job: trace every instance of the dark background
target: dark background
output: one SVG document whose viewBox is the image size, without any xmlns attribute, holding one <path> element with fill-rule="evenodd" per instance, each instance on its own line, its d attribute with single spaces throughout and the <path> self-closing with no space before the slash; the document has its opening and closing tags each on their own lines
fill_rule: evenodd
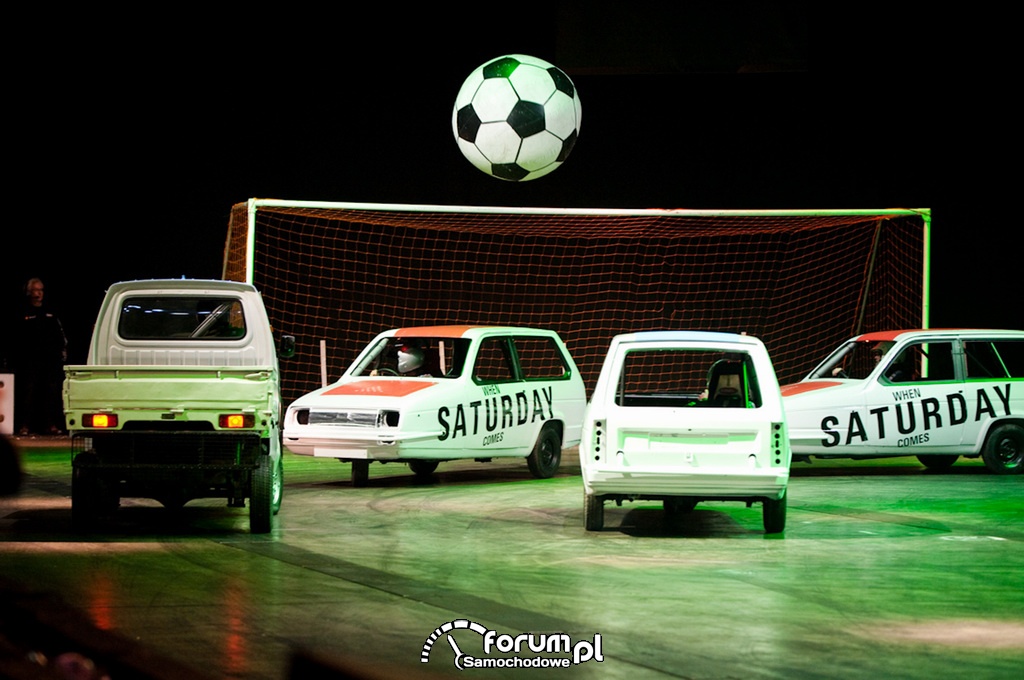
<svg viewBox="0 0 1024 680">
<path fill-rule="evenodd" d="M 217 15 L 156 3 L 135 14 L 93 8 L 27 21 L 20 27 L 34 40 L 9 63 L 8 147 L 15 192 L 7 206 L 2 282 L 4 320 L 21 302 L 27 277 L 41 276 L 71 338 L 71 361 L 83 361 L 92 323 L 107 285 L 130 278 L 219 278 L 230 207 L 251 198 L 360 202 L 545 207 L 766 209 L 930 208 L 932 212 L 932 325 L 1023 328 L 1020 229 L 1012 210 L 1017 186 L 1009 147 L 1017 128 L 1000 122 L 1007 117 L 996 61 L 988 58 L 994 17 L 975 17 L 969 10 L 885 11 L 867 4 L 732 1 L 635 3 L 589 2 L 503 5 L 501 14 L 478 3 L 430 8 L 290 9 Z M 483 174 L 462 157 L 451 135 L 451 107 L 464 78 L 484 61 L 509 53 L 533 54 L 566 70 L 581 94 L 583 114 L 579 141 L 565 165 L 546 177 L 526 183 L 508 183 Z"/>
</svg>

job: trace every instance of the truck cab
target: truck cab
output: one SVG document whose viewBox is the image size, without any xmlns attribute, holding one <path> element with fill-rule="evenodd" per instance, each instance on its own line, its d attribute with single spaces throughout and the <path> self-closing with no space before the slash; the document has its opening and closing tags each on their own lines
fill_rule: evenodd
<svg viewBox="0 0 1024 680">
<path fill-rule="evenodd" d="M 261 296 L 251 284 L 217 280 L 141 280 L 116 283 L 109 288 L 97 316 L 86 364 L 66 366 L 63 395 L 66 426 L 72 438 L 72 515 L 75 526 L 88 526 L 98 515 L 114 510 L 122 497 L 153 498 L 172 509 L 198 498 L 226 498 L 230 506 L 243 507 L 248 498 L 251 532 L 266 533 L 281 504 L 283 489 L 280 380 L 277 347 Z M 280 353 L 286 357 L 293 351 L 294 338 L 283 336 Z"/>
</svg>

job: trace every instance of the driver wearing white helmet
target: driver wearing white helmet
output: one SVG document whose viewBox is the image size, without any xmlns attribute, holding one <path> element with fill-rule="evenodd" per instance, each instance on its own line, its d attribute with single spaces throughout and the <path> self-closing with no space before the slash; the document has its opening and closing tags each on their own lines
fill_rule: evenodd
<svg viewBox="0 0 1024 680">
<path fill-rule="evenodd" d="M 429 376 L 429 372 L 420 372 L 425 362 L 425 353 L 422 348 L 413 346 L 404 345 L 399 348 L 397 353 L 398 361 L 398 371 L 400 375 L 416 375 Z"/>
<path fill-rule="evenodd" d="M 435 377 L 430 368 L 428 357 L 429 348 L 424 344 L 419 342 L 407 342 L 400 339 L 392 339 L 389 351 L 377 358 L 379 362 L 384 361 L 383 364 L 379 364 L 369 372 L 369 376 Z M 384 362 L 385 355 L 390 357 Z"/>
</svg>

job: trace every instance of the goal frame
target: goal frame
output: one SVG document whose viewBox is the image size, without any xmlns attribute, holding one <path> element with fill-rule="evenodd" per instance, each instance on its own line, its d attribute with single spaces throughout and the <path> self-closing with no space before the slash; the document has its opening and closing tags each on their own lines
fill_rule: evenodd
<svg viewBox="0 0 1024 680">
<path fill-rule="evenodd" d="M 494 221 L 506 215 L 511 219 L 533 216 L 540 218 L 602 219 L 615 218 L 662 218 L 679 222 L 679 229 L 685 229 L 687 219 L 730 220 L 777 218 L 846 218 L 876 221 L 876 239 L 886 218 L 919 218 L 921 222 L 920 262 L 911 264 L 921 270 L 919 319 L 911 319 L 910 308 L 901 315 L 907 319 L 904 327 L 928 328 L 930 311 L 931 210 L 926 208 L 914 209 L 897 208 L 883 209 L 640 209 L 518 207 L 340 202 L 251 198 L 232 207 L 224 253 L 222 278 L 243 281 L 259 286 L 257 273 L 258 215 L 261 211 L 300 211 L 416 213 L 442 216 L 449 215 L 456 219 L 478 216 Z M 852 326 L 856 332 L 879 329 L 861 327 L 864 309 L 868 304 L 868 290 L 873 280 L 871 271 L 874 266 L 875 253 L 874 244 L 866 266 L 859 319 Z M 319 377 L 324 385 L 329 380 L 324 343 L 321 339 Z M 245 230 L 244 253 L 240 253 L 238 240 L 232 238 L 237 230 Z M 286 331 L 284 319 L 273 319 L 279 330 Z M 846 317 L 844 327 L 851 328 L 850 317 Z"/>
</svg>

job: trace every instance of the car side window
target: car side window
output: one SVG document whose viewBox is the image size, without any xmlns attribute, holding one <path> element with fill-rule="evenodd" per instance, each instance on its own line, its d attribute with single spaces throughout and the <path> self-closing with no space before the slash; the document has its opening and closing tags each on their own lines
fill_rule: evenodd
<svg viewBox="0 0 1024 680">
<path fill-rule="evenodd" d="M 884 376 L 893 382 L 948 382 L 956 379 L 951 342 L 946 341 L 940 342 L 931 341 L 909 345 L 886 367 Z"/>
<path fill-rule="evenodd" d="M 516 375 L 514 370 L 508 338 L 504 337 L 482 339 L 473 369 L 473 380 L 479 383 L 509 382 L 516 380 Z"/>
<path fill-rule="evenodd" d="M 525 380 L 556 380 L 567 379 L 571 377 L 564 357 L 554 339 L 550 337 L 530 336 L 518 336 L 513 339 L 521 370 Z"/>
<path fill-rule="evenodd" d="M 965 342 L 965 354 L 968 379 L 981 379 L 1014 377 L 1019 378 L 1024 377 L 1024 341 L 1014 340 L 993 340 L 991 341 L 971 341 Z"/>
</svg>

